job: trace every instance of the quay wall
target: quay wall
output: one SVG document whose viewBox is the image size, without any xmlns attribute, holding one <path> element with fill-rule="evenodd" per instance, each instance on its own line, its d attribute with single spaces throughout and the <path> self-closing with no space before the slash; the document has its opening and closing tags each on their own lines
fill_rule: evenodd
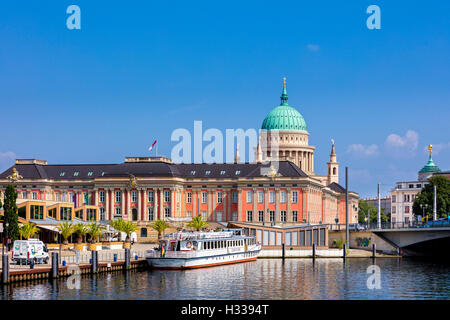
<svg viewBox="0 0 450 320">
<path fill-rule="evenodd" d="M 372 245 L 374 242 L 376 246 L 376 250 L 385 253 L 397 253 L 397 248 L 375 234 L 371 232 L 367 231 L 351 231 L 349 235 L 350 235 L 350 242 L 349 240 L 350 248 L 353 249 L 372 250 Z M 345 230 L 343 231 L 329 231 L 328 236 L 329 243 L 329 247 L 333 246 L 333 240 L 345 239 L 346 235 Z"/>
<path fill-rule="evenodd" d="M 43 279 L 51 279 L 51 266 L 42 267 L 37 265 L 34 269 L 28 269 L 10 270 L 9 274 L 8 283 L 29 281 Z M 70 264 L 65 266 L 59 266 L 58 270 L 58 278 L 67 277 L 76 274 L 84 275 L 89 274 L 93 274 L 91 264 L 82 264 L 78 265 L 74 264 Z M 113 272 L 126 270 L 125 267 L 125 261 L 119 261 L 115 262 L 99 262 L 97 273 L 106 272 Z M 146 259 L 130 260 L 129 269 L 144 269 L 148 267 Z M 76 267 L 79 267 L 79 272 L 75 272 Z M 2 278 L 0 275 L 0 282 Z"/>
<path fill-rule="evenodd" d="M 311 258 L 313 254 L 313 249 L 293 249 L 291 250 L 285 250 L 285 258 Z M 316 249 L 316 257 L 327 257 L 331 258 L 338 257 L 343 257 L 343 249 Z M 259 254 L 257 258 L 282 258 L 282 249 L 262 249 Z"/>
</svg>

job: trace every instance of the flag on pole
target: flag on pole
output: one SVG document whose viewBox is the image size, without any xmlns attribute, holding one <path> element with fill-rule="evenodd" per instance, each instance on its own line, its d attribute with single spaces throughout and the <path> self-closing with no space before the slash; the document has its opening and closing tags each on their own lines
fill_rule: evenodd
<svg viewBox="0 0 450 320">
<path fill-rule="evenodd" d="M 150 152 L 156 144 L 157 142 L 157 141 L 156 139 L 149 149 Z"/>
</svg>

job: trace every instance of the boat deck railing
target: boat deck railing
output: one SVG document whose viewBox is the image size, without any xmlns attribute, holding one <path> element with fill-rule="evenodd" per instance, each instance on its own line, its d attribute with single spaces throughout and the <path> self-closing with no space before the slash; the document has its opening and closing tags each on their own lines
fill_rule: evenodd
<svg viewBox="0 0 450 320">
<path fill-rule="evenodd" d="M 195 251 L 167 251 L 164 253 L 164 257 L 169 258 L 191 258 L 201 256 Z M 161 253 L 161 251 L 153 250 L 147 250 L 146 253 L 146 257 L 149 258 L 162 258 Z"/>
</svg>

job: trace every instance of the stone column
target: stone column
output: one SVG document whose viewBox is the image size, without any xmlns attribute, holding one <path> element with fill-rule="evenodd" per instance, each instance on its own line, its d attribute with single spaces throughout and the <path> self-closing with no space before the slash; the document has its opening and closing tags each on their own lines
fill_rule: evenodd
<svg viewBox="0 0 450 320">
<path fill-rule="evenodd" d="M 198 198 L 198 191 L 194 189 L 192 189 L 192 209 L 193 207 L 192 217 L 194 217 L 198 215 L 198 208 L 197 210 L 198 202 L 197 204 Z"/>
<path fill-rule="evenodd" d="M 237 189 L 238 195 L 238 217 L 237 221 L 242 221 L 242 189 L 238 187 L 238 191 Z"/>
<path fill-rule="evenodd" d="M 112 220 L 112 216 L 109 209 L 110 207 L 109 191 L 111 190 L 105 188 L 104 190 L 105 194 L 105 204 L 104 202 L 105 208 L 105 216 L 106 220 Z"/>
<path fill-rule="evenodd" d="M 166 220 L 165 216 L 164 207 L 164 192 L 163 188 L 159 188 L 159 210 L 160 216 L 162 220 Z"/>
<path fill-rule="evenodd" d="M 225 221 L 230 221 L 232 217 L 231 205 L 232 203 L 232 192 L 230 188 L 227 192 L 227 213 L 225 215 Z"/>
<path fill-rule="evenodd" d="M 137 221 L 141 221 L 142 207 L 141 199 L 142 199 L 141 195 L 142 191 L 142 188 L 138 188 L 137 191 L 137 199 L 138 203 L 137 210 L 138 208 L 137 217 Z"/>
<path fill-rule="evenodd" d="M 269 192 L 268 188 L 264 188 L 264 222 L 266 222 L 270 220 L 269 217 L 269 213 L 267 212 L 268 206 Z"/>
<path fill-rule="evenodd" d="M 280 221 L 280 204 L 279 206 L 280 200 L 280 189 L 278 186 L 275 191 L 275 203 L 276 207 L 275 212 L 275 223 Z"/>
<path fill-rule="evenodd" d="M 254 188 L 253 191 L 253 208 L 252 221 L 257 221 L 259 220 L 255 217 L 258 215 L 257 208 L 257 189 Z"/>
<path fill-rule="evenodd" d="M 207 190 L 207 215 L 208 219 L 206 220 L 212 220 L 213 218 L 211 206 L 212 198 L 212 192 L 211 190 Z"/>
<path fill-rule="evenodd" d="M 121 205 L 121 211 L 122 219 L 124 218 L 126 211 L 125 204 L 126 190 L 125 192 L 124 188 L 122 188 L 120 189 L 121 195 L 121 202 L 120 207 Z"/>
<path fill-rule="evenodd" d="M 171 217 L 175 217 L 176 215 L 174 210 L 175 206 L 174 207 L 175 197 L 175 190 L 176 189 L 172 188 L 170 190 L 170 213 Z"/>
<path fill-rule="evenodd" d="M 94 189 L 93 195 L 94 199 L 94 205 L 97 206 L 98 206 L 98 199 L 99 193 L 98 189 Z"/>
<path fill-rule="evenodd" d="M 143 221 L 148 221 L 148 205 L 147 207 L 148 199 L 148 191 L 146 187 L 144 188 L 143 189 L 143 197 L 144 201 L 143 206 Z"/>
<path fill-rule="evenodd" d="M 287 188 L 286 192 L 287 210 L 286 218 L 286 222 L 292 222 L 291 204 L 291 188 Z"/>
<path fill-rule="evenodd" d="M 126 210 L 127 220 L 130 221 L 131 219 L 131 189 L 127 190 L 126 189 L 127 202 L 126 206 Z"/>
</svg>

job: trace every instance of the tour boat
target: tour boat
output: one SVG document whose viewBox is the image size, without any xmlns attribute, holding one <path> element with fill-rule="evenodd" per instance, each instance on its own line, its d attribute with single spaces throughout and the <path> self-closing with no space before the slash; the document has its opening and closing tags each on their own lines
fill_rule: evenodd
<svg viewBox="0 0 450 320">
<path fill-rule="evenodd" d="M 164 240 L 161 240 L 159 248 L 146 251 L 146 258 L 151 268 L 162 269 L 186 269 L 206 267 L 250 261 L 256 260 L 261 248 L 260 243 L 256 241 L 255 237 L 243 235 L 242 229 L 225 229 L 224 231 L 216 232 L 178 232 L 167 235 Z"/>
</svg>

